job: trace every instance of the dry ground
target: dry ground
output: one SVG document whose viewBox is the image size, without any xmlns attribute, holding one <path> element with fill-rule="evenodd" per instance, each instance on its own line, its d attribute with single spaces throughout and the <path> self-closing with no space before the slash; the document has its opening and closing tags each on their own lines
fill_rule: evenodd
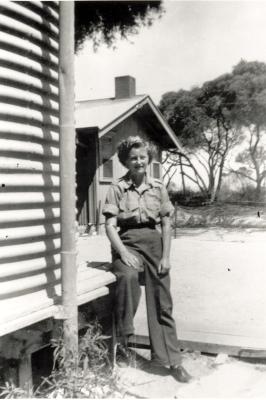
<svg viewBox="0 0 266 400">
<path fill-rule="evenodd" d="M 256 229 L 227 229 L 221 228 L 186 228 L 177 230 L 177 238 L 173 240 L 171 253 L 172 271 L 172 292 L 174 304 L 174 314 L 179 338 L 189 340 L 196 338 L 203 342 L 222 343 L 249 348 L 266 348 L 266 304 L 265 285 L 266 279 L 265 256 L 265 231 Z M 202 354 L 195 352 L 184 352 L 184 363 L 189 371 L 195 378 L 192 383 L 185 385 L 176 383 L 173 378 L 157 371 L 150 371 L 145 362 L 150 353 L 142 351 L 135 366 L 118 371 L 128 389 L 128 395 L 144 398 L 164 398 L 241 397 L 266 397 L 266 368 L 263 361 L 253 362 L 220 356 Z M 100 262 L 111 258 L 106 237 L 80 237 L 80 257 L 89 260 L 91 252 L 97 253 Z M 147 334 L 145 306 L 144 295 L 136 316 L 136 334 Z"/>
<path fill-rule="evenodd" d="M 173 240 L 171 256 L 172 266 L 172 292 L 174 303 L 174 314 L 177 324 L 178 335 L 180 339 L 196 339 L 206 342 L 256 348 L 266 348 L 266 306 L 265 283 L 266 279 L 265 256 L 265 235 L 264 231 L 253 229 L 227 229 L 219 228 L 207 229 L 179 229 L 177 238 Z M 159 377 L 153 374 L 149 382 L 134 386 L 134 392 L 145 397 L 163 398 L 167 397 L 190 398 L 213 397 L 266 397 L 266 366 L 263 360 L 247 360 L 202 354 L 193 352 L 185 352 L 184 357 L 184 364 L 195 379 L 192 383 L 185 385 L 178 384 L 170 377 Z M 136 333 L 147 334 L 145 306 L 144 295 L 136 317 Z M 148 381 L 149 371 L 143 378 Z"/>
<path fill-rule="evenodd" d="M 172 292 L 174 303 L 174 315 L 178 324 L 179 337 L 183 339 L 187 338 L 191 331 L 196 332 L 200 338 L 208 340 L 222 340 L 226 343 L 254 347 L 266 346 L 266 298 L 264 286 L 266 281 L 265 254 L 265 246 L 266 232 L 255 229 L 193 228 L 195 229 L 178 229 L 177 238 L 172 241 L 171 259 L 172 267 L 171 275 L 172 283 Z M 144 333 L 144 303 L 143 312 L 136 315 L 140 319 L 139 328 Z"/>
<path fill-rule="evenodd" d="M 189 398 L 193 399 L 208 398 L 216 399 L 221 398 L 265 398 L 266 394 L 266 365 L 261 363 L 248 363 L 243 361 L 230 358 L 225 359 L 220 364 L 219 357 L 213 357 L 205 355 L 192 353 L 186 353 L 183 357 L 183 364 L 194 377 L 190 383 L 184 384 L 176 382 L 172 377 L 161 372 L 142 368 L 137 365 L 129 368 L 120 368 L 119 372 L 122 381 L 127 390 L 125 398 L 129 397 L 146 398 Z"/>
</svg>

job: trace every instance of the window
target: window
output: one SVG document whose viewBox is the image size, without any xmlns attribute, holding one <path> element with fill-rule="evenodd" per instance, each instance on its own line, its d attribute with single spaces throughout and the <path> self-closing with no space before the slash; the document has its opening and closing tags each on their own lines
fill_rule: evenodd
<svg viewBox="0 0 266 400">
<path fill-rule="evenodd" d="M 104 136 L 100 141 L 100 148 L 101 174 L 101 178 L 104 180 L 112 180 L 113 176 L 113 170 L 112 149 L 112 137 L 110 136 Z"/>
<path fill-rule="evenodd" d="M 113 160 L 109 159 L 110 160 L 103 160 L 103 178 L 113 178 Z"/>
<path fill-rule="evenodd" d="M 152 165 L 152 174 L 153 178 L 158 179 L 162 178 L 161 177 L 161 172 L 160 163 L 158 162 L 153 162 Z"/>
</svg>

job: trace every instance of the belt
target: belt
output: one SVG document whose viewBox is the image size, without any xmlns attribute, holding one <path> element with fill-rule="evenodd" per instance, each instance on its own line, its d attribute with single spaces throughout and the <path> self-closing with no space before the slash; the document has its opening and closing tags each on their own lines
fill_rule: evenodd
<svg viewBox="0 0 266 400">
<path fill-rule="evenodd" d="M 154 229 L 156 228 L 156 224 L 146 223 L 142 223 L 144 224 L 138 224 L 122 226 L 120 228 L 120 232 L 123 232 L 130 229 L 138 229 L 145 228 Z"/>
</svg>

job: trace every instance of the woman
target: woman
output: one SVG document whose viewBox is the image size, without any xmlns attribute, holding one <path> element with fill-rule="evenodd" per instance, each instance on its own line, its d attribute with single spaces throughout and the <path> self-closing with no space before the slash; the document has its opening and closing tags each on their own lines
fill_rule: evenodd
<svg viewBox="0 0 266 400">
<path fill-rule="evenodd" d="M 175 325 L 172 315 L 172 300 L 170 292 L 170 280 L 169 276 L 170 264 L 169 260 L 171 233 L 170 224 L 170 216 L 173 208 L 171 204 L 166 190 L 161 181 L 149 177 L 146 173 L 147 168 L 152 159 L 152 147 L 138 136 L 123 140 L 118 147 L 118 159 L 128 169 L 128 173 L 110 186 L 103 211 L 106 218 L 106 233 L 111 243 L 113 260 L 113 271 L 117 277 L 116 294 L 116 316 L 118 331 L 125 346 L 129 338 L 134 332 L 133 320 L 139 303 L 141 293 L 140 282 L 144 277 L 146 292 L 146 298 L 148 325 L 152 354 L 152 359 L 169 368 L 169 372 L 180 382 L 186 382 L 190 381 L 190 376 L 181 364 Z M 156 228 L 157 223 L 161 225 L 161 234 Z M 116 227 L 120 228 L 119 233 Z"/>
</svg>

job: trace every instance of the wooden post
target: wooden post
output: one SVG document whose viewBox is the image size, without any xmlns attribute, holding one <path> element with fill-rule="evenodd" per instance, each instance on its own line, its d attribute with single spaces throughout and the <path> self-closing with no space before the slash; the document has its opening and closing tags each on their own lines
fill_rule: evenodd
<svg viewBox="0 0 266 400">
<path fill-rule="evenodd" d="M 20 359 L 19 363 L 18 372 L 18 376 L 19 386 L 24 389 L 28 391 L 32 388 L 33 384 L 32 379 L 32 369 L 31 358 L 31 354 L 26 354 Z"/>
<path fill-rule="evenodd" d="M 177 234 L 177 201 L 175 201 L 174 206 L 174 213 L 175 211 L 174 220 L 174 237 L 176 240 Z"/>
<path fill-rule="evenodd" d="M 182 160 L 181 154 L 180 156 L 179 154 L 180 169 L 182 182 L 183 192 L 184 196 L 186 193 L 186 189 L 184 175 Z"/>
<path fill-rule="evenodd" d="M 75 152 L 74 99 L 74 1 L 59 1 L 60 9 L 60 45 L 59 56 L 60 60 L 59 65 L 60 109 L 60 175 L 61 197 L 61 251 L 62 273 L 62 299 L 64 315 L 63 330 L 65 347 L 71 358 L 77 356 L 78 348 L 77 288 L 76 243 L 76 215 L 75 172 Z"/>
<path fill-rule="evenodd" d="M 96 220 L 96 231 L 99 236 L 100 230 L 100 221 L 102 208 L 101 203 L 101 199 L 99 202 L 99 206 L 97 211 Z"/>
<path fill-rule="evenodd" d="M 116 321 L 115 314 L 116 313 L 112 312 L 112 317 L 111 336 L 111 347 L 110 351 L 111 355 L 111 360 L 113 367 L 116 363 L 116 359 L 117 343 L 116 325 Z"/>
</svg>

